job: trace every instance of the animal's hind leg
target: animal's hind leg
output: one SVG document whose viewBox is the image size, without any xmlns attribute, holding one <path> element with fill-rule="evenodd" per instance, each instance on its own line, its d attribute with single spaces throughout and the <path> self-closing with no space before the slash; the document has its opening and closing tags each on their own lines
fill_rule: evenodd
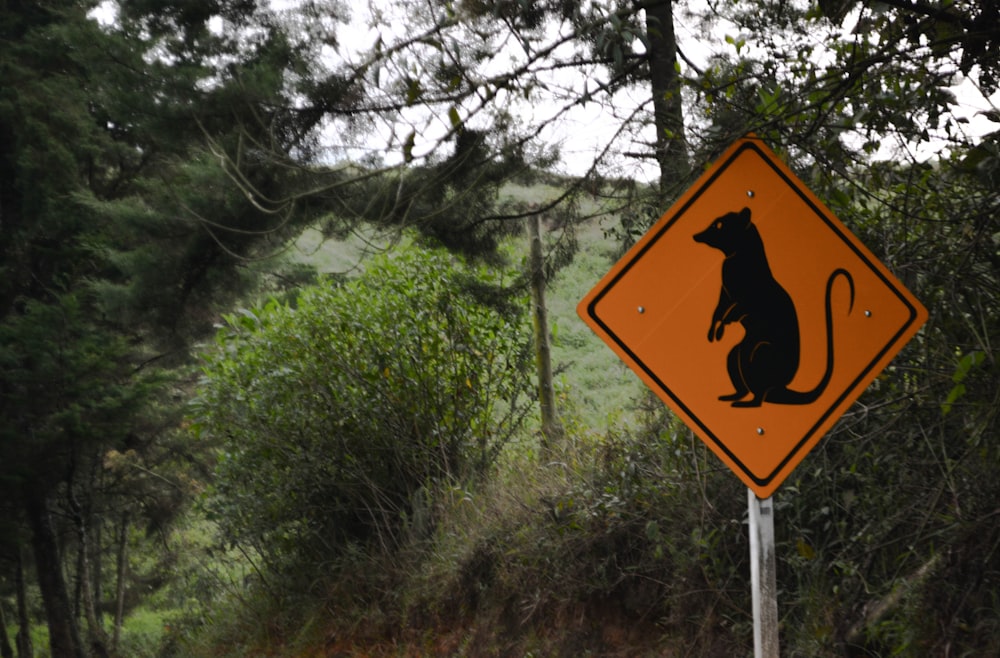
<svg viewBox="0 0 1000 658">
<path fill-rule="evenodd" d="M 742 343 L 736 345 L 729 353 L 727 359 L 727 368 L 730 379 L 735 389 L 735 393 L 719 396 L 719 401 L 736 401 L 740 400 L 748 394 L 750 390 L 743 378 L 740 365 Z"/>
<path fill-rule="evenodd" d="M 746 386 L 752 393 L 752 397 L 748 400 L 738 400 L 733 402 L 732 407 L 760 407 L 765 400 L 768 392 L 782 383 L 777 378 L 783 378 L 778 358 L 780 354 L 776 352 L 771 344 L 767 342 L 757 342 L 752 347 L 748 346 L 741 356 L 747 356 L 746 360 L 739 363 L 741 373 Z"/>
</svg>

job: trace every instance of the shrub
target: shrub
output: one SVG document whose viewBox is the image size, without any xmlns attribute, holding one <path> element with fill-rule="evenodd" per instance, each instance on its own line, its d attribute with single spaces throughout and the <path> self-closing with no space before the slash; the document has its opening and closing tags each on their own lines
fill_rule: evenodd
<svg viewBox="0 0 1000 658">
<path fill-rule="evenodd" d="M 517 431 L 526 411 L 530 334 L 518 310 L 528 304 L 503 292 L 498 272 L 459 265 L 445 253 L 411 250 L 375 259 L 365 274 L 347 283 L 324 282 L 304 291 L 293 306 L 274 303 L 230 315 L 216 337 L 216 348 L 206 359 L 205 374 L 196 403 L 197 431 L 222 443 L 215 490 L 207 504 L 228 540 L 250 546 L 271 563 L 288 558 L 329 559 L 348 543 L 377 541 L 386 549 L 398 544 L 403 528 L 429 527 L 427 497 L 436 485 L 468 482 L 488 472 L 506 441 Z"/>
</svg>

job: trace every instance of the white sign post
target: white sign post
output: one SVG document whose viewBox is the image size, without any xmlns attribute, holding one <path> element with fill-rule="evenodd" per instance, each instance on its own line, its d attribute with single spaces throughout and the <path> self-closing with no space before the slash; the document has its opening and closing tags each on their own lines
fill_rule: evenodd
<svg viewBox="0 0 1000 658">
<path fill-rule="evenodd" d="M 779 658 L 776 570 L 773 501 L 771 497 L 763 499 L 758 498 L 752 489 L 748 489 L 748 497 L 752 599 L 754 631 L 754 658 Z"/>
</svg>

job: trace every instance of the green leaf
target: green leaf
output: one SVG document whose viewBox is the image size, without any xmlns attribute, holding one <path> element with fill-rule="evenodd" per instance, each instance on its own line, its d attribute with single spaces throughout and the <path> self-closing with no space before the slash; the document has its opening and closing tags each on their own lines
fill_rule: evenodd
<svg viewBox="0 0 1000 658">
<path fill-rule="evenodd" d="M 956 368 L 952 376 L 954 385 L 941 405 L 942 413 L 946 415 L 951 411 L 954 404 L 967 393 L 967 388 L 964 382 L 972 369 L 981 365 L 985 360 L 985 353 L 978 350 L 974 350 L 961 356 L 958 361 Z"/>
<path fill-rule="evenodd" d="M 851 199 L 849 195 L 839 188 L 835 188 L 830 193 L 831 201 L 843 208 L 849 207 L 851 203 Z"/>
<path fill-rule="evenodd" d="M 966 389 L 965 385 L 960 383 L 953 387 L 950 391 L 945 400 L 941 405 L 942 413 L 946 415 L 950 412 L 954 403 L 966 393 Z"/>
<path fill-rule="evenodd" d="M 652 520 L 647 523 L 646 528 L 646 535 L 648 539 L 655 542 L 660 541 L 661 535 L 659 524 L 656 520 Z"/>
<path fill-rule="evenodd" d="M 967 353 L 960 358 L 952 378 L 955 383 L 962 382 L 968 375 L 971 369 L 982 364 L 985 359 L 985 353 L 977 350 Z"/>
</svg>

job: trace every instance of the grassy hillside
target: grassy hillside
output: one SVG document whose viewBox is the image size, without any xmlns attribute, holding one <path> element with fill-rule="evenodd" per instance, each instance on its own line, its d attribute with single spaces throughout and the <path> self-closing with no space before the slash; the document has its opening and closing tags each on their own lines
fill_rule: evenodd
<svg viewBox="0 0 1000 658">
<path fill-rule="evenodd" d="M 643 389 L 641 382 L 621 361 L 581 320 L 575 309 L 579 301 L 611 267 L 614 244 L 604 236 L 603 223 L 615 221 L 611 216 L 602 220 L 595 219 L 582 226 L 579 232 L 580 250 L 571 264 L 557 273 L 547 292 L 547 303 L 553 339 L 553 354 L 554 366 L 560 374 L 558 384 L 568 397 L 567 401 L 580 416 L 585 425 L 596 430 L 606 430 L 630 414 L 636 397 Z"/>
</svg>

